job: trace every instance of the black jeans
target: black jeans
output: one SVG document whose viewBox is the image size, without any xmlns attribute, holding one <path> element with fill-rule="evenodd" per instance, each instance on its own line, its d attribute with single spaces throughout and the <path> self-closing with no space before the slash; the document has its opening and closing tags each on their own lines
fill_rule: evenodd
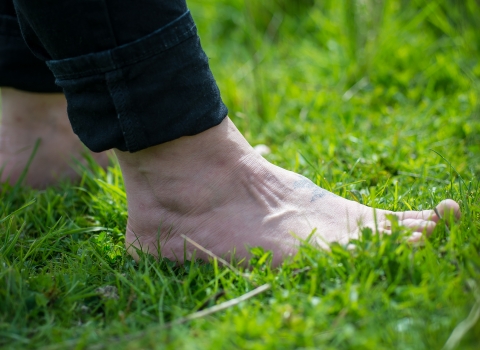
<svg viewBox="0 0 480 350">
<path fill-rule="evenodd" d="M 97 152 L 113 148 L 133 152 L 184 136 L 197 134 L 219 124 L 227 114 L 227 109 L 221 99 L 219 91 L 208 65 L 208 59 L 201 47 L 194 22 L 184 0 L 12 0 L 0 0 L 0 86 L 9 86 L 28 91 L 45 92 L 64 91 L 68 104 L 68 115 L 74 131 L 88 148 Z"/>
</svg>

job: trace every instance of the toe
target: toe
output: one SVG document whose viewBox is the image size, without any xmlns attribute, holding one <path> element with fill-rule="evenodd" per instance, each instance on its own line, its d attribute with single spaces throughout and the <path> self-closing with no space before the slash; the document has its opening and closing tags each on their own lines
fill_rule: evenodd
<svg viewBox="0 0 480 350">
<path fill-rule="evenodd" d="M 436 225 L 435 221 L 419 219 L 405 219 L 399 222 L 400 225 L 409 228 L 414 231 L 417 232 L 423 232 L 427 234 L 428 235 L 432 233 Z"/>
<path fill-rule="evenodd" d="M 440 216 L 440 218 L 445 220 L 447 223 L 454 222 L 458 221 L 461 217 L 461 213 L 460 208 L 458 203 L 450 199 L 448 199 L 439 203 L 435 209 L 436 217 Z"/>
<path fill-rule="evenodd" d="M 409 219 L 425 220 L 430 221 L 436 222 L 440 219 L 445 219 L 449 224 L 453 218 L 453 221 L 457 221 L 460 219 L 461 215 L 460 209 L 458 203 L 450 199 L 446 199 L 439 203 L 434 210 L 413 211 L 399 212 L 394 214 L 402 221 Z"/>
<path fill-rule="evenodd" d="M 439 220 L 439 219 L 434 210 L 424 210 L 420 211 L 408 211 L 395 213 L 397 217 L 398 217 L 400 221 L 407 220 L 430 220 L 436 222 Z"/>
<path fill-rule="evenodd" d="M 419 242 L 421 241 L 423 236 L 421 232 L 413 232 L 411 236 L 408 238 L 408 242 L 414 243 L 415 242 Z"/>
</svg>

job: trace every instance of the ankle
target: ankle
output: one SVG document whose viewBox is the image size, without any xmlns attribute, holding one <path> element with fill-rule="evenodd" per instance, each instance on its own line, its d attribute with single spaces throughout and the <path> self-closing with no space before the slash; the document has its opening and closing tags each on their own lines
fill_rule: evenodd
<svg viewBox="0 0 480 350">
<path fill-rule="evenodd" d="M 159 202 L 172 206 L 172 203 L 189 203 L 188 198 L 206 198 L 214 195 L 211 191 L 212 183 L 220 184 L 229 181 L 230 174 L 239 171 L 251 162 L 255 162 L 261 157 L 256 154 L 248 143 L 227 117 L 221 124 L 198 135 L 188 136 L 134 153 L 115 151 L 123 172 L 127 195 L 137 192 L 142 188 L 155 196 Z"/>
<path fill-rule="evenodd" d="M 56 128 L 61 127 L 67 130 L 71 130 L 68 119 L 66 116 L 67 104 L 66 100 L 63 94 L 59 93 L 37 93 L 21 91 L 17 89 L 1 87 L 2 107 L 2 127 L 13 127 L 23 129 L 30 129 L 50 127 L 55 126 Z"/>
<path fill-rule="evenodd" d="M 27 185 L 37 188 L 43 188 L 56 183 L 61 179 L 68 178 L 72 180 L 77 180 L 81 176 L 71 167 L 73 159 L 83 162 L 83 154 L 87 151 L 71 128 L 67 114 L 67 103 L 64 95 L 60 93 L 36 93 L 26 92 L 10 88 L 1 88 L 2 102 L 2 121 L 0 129 L 0 166 L 3 170 L 1 174 L 0 182 L 6 182 L 15 183 L 23 172 L 39 140 L 40 142 L 37 151 L 24 181 Z M 93 156 L 101 166 L 105 167 L 108 163 L 108 158 L 106 154 L 94 154 Z"/>
<path fill-rule="evenodd" d="M 228 165 L 249 153 L 251 147 L 227 117 L 221 124 L 194 136 L 187 136 L 133 153 L 114 150 L 120 161 L 126 170 L 133 168 L 137 171 L 147 174 L 152 171 L 158 171 L 156 164 L 161 163 L 164 167 L 159 175 L 167 177 L 171 175 L 178 175 L 178 172 L 187 168 L 190 170 L 201 171 L 205 169 L 205 162 L 214 163 L 211 165 L 222 166 Z"/>
</svg>

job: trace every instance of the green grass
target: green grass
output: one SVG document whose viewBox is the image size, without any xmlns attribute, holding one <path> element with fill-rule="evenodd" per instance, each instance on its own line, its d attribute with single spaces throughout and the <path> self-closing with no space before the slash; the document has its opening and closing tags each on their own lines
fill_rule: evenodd
<svg viewBox="0 0 480 350">
<path fill-rule="evenodd" d="M 233 270 L 213 261 L 207 264 L 195 260 L 180 267 L 167 260 L 158 261 L 146 256 L 137 264 L 124 252 L 123 235 L 127 212 L 121 174 L 116 164 L 105 172 L 92 164 L 79 185 L 64 184 L 39 192 L 20 187 L 2 187 L 0 207 L 0 348 L 131 348 L 203 348 L 440 349 L 450 340 L 445 349 L 477 349 L 480 342 L 480 203 L 479 199 L 480 151 L 480 33 L 477 22 L 480 15 L 479 1 L 375 0 L 356 1 L 274 0 L 190 0 L 190 7 L 199 27 L 202 40 L 232 118 L 253 145 L 266 144 L 273 150 L 266 158 L 278 165 L 298 172 L 339 195 L 369 205 L 392 210 L 424 209 L 447 197 L 460 201 L 464 218 L 448 230 L 442 223 L 422 247 L 404 244 L 404 232 L 397 228 L 391 236 L 379 237 L 366 232 L 353 252 L 335 244 L 330 252 L 319 251 L 305 244 L 295 258 L 274 270 L 269 265 L 270 254 L 255 247 L 251 270 Z M 234 299 L 266 284 L 265 290 L 245 301 L 209 315 L 195 314 Z"/>
</svg>

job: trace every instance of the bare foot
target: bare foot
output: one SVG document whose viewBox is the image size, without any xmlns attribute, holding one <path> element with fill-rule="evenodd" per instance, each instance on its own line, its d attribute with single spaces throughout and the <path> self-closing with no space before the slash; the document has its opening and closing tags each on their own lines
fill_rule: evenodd
<svg viewBox="0 0 480 350">
<path fill-rule="evenodd" d="M 87 151 L 85 147 L 73 132 L 67 116 L 67 104 L 64 95 L 60 93 L 51 94 L 26 92 L 10 88 L 1 88 L 2 102 L 2 118 L 0 128 L 0 166 L 3 170 L 1 177 L 2 182 L 16 183 L 25 168 L 38 140 L 39 144 L 38 149 L 23 183 L 35 188 L 43 188 L 56 183 L 61 179 L 67 178 L 74 181 L 81 176 L 71 167 L 73 159 L 83 160 L 83 154 Z M 108 163 L 108 158 L 105 152 L 98 154 L 92 153 L 93 157 L 101 166 L 106 167 Z"/>
<path fill-rule="evenodd" d="M 396 216 L 401 224 L 418 232 L 431 233 L 439 218 L 433 210 L 406 212 L 393 212 L 373 209 L 337 196 L 315 185 L 304 177 L 271 164 L 255 152 L 227 117 L 220 125 L 195 136 L 185 137 L 132 154 L 116 151 L 123 173 L 127 194 L 129 215 L 126 236 L 127 250 L 137 259 L 136 248 L 154 255 L 158 255 L 183 262 L 185 242 L 183 234 L 218 256 L 229 256 L 234 250 L 238 259 L 250 256 L 246 247 L 259 246 L 274 252 L 274 264 L 279 264 L 285 256 L 295 253 L 298 246 L 298 238 L 305 239 L 316 229 L 313 239 L 321 247 L 328 248 L 328 243 L 337 241 L 343 243 L 359 236 L 361 227 L 370 227 L 388 233 L 390 225 L 389 214 Z M 459 205 L 451 200 L 445 200 L 436 207 L 440 215 L 460 217 Z M 186 247 L 187 258 L 191 257 L 195 247 L 187 242 Z M 208 255 L 197 249 L 196 258 L 208 259 Z"/>
</svg>

